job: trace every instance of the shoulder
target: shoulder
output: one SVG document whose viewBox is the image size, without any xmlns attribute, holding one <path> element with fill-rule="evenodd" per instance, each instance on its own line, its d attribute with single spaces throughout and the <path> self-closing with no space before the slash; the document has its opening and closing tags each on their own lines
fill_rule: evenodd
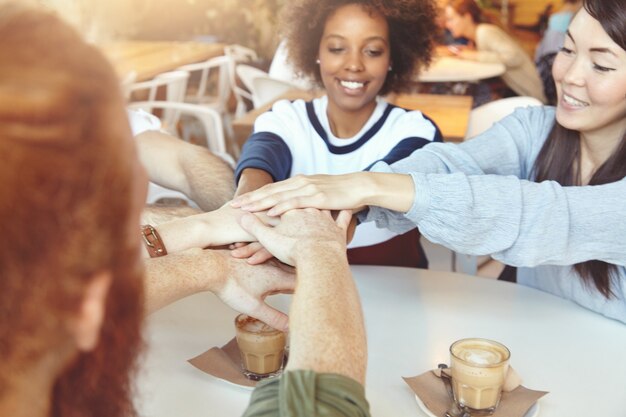
<svg viewBox="0 0 626 417">
<path fill-rule="evenodd" d="M 432 119 L 418 110 L 408 110 L 391 104 L 391 110 L 384 125 L 385 130 L 404 137 L 421 137 L 426 139 L 433 140 L 439 129 Z"/>
<path fill-rule="evenodd" d="M 494 140 L 502 142 L 502 136 L 508 136 L 516 143 L 518 148 L 524 148 L 536 150 L 540 148 L 547 138 L 555 123 L 555 108 L 550 106 L 530 106 L 526 107 L 517 108 L 513 113 L 496 123 L 493 127 L 482 134 L 485 136 L 492 136 Z"/>
<path fill-rule="evenodd" d="M 483 42 L 508 40 L 512 39 L 510 35 L 501 28 L 496 25 L 488 23 L 482 23 L 477 26 L 476 33 L 477 42 Z"/>
<path fill-rule="evenodd" d="M 292 100 L 283 99 L 275 102 L 270 109 L 261 116 L 272 115 L 280 117 L 292 117 L 297 116 L 301 114 L 306 111 L 306 102 L 301 99 L 290 101 Z"/>
<path fill-rule="evenodd" d="M 555 122 L 555 107 L 551 106 L 529 106 L 517 108 L 510 117 L 535 131 L 540 132 L 546 131 L 549 132 L 552 128 Z"/>
<path fill-rule="evenodd" d="M 496 25 L 489 23 L 482 23 L 478 24 L 476 30 L 478 35 L 479 34 L 484 34 L 505 33 L 501 28 Z"/>
<path fill-rule="evenodd" d="M 306 104 L 305 100 L 297 100 L 293 101 L 287 100 L 280 100 L 272 105 L 271 109 L 260 115 L 255 121 L 254 126 L 255 132 L 262 131 L 275 131 L 273 130 L 285 131 L 285 129 L 292 129 L 306 122 L 308 118 Z"/>
</svg>

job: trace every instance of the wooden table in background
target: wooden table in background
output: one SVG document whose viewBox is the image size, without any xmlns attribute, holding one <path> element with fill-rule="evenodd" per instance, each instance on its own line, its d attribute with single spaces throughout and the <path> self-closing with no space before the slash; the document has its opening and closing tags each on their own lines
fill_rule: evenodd
<svg viewBox="0 0 626 417">
<path fill-rule="evenodd" d="M 118 41 L 103 45 L 101 49 L 112 63 L 120 78 L 123 79 L 133 72 L 137 73 L 135 81 L 144 81 L 164 72 L 174 70 L 183 65 L 203 61 L 224 54 L 224 44 L 218 43 L 184 42 L 170 41 Z"/>
<path fill-rule="evenodd" d="M 505 73 L 506 69 L 505 65 L 499 62 L 483 62 L 446 56 L 435 57 L 429 68 L 421 72 L 416 78 L 416 82 L 476 82 L 485 79 L 499 76 Z"/>
<path fill-rule="evenodd" d="M 424 94 L 400 94 L 386 98 L 392 103 L 400 107 L 413 110 L 420 110 L 437 124 L 442 132 L 445 141 L 460 141 L 464 139 L 468 124 L 469 116 L 473 101 L 472 96 L 459 96 Z M 273 102 L 250 111 L 240 118 L 233 121 L 233 130 L 237 143 L 241 148 L 252 132 L 254 122 L 259 115 L 271 108 Z M 275 101 L 282 99 L 294 100 L 299 99 L 310 100 L 324 93 L 320 91 L 291 90 L 276 99 Z"/>
</svg>

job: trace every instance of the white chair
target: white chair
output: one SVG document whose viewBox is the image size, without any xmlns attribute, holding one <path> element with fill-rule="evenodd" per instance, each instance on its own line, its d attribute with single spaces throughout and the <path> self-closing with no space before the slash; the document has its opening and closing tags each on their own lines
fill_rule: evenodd
<svg viewBox="0 0 626 417">
<path fill-rule="evenodd" d="M 184 97 L 185 102 L 204 105 L 215 110 L 222 116 L 227 113 L 227 106 L 230 95 L 230 88 L 229 71 L 230 61 L 227 56 L 218 56 L 203 62 L 185 65 L 178 68 L 180 70 L 189 72 L 192 77 L 198 77 L 198 86 L 189 90 Z"/>
<path fill-rule="evenodd" d="M 156 76 L 150 80 L 131 83 L 128 89 L 131 94 L 136 93 L 143 90 L 147 92 L 147 101 L 154 101 L 158 99 L 157 95 L 159 88 L 164 87 L 166 92 L 165 95 L 167 101 L 171 101 L 182 102 L 184 99 L 184 95 L 187 87 L 187 83 L 190 75 L 188 71 L 177 70 L 163 73 Z"/>
<path fill-rule="evenodd" d="M 236 75 L 246 89 L 240 87 L 237 83 L 233 84 L 233 89 L 237 102 L 237 108 L 235 114 L 237 118 L 243 116 L 248 109 L 247 107 L 246 100 L 254 105 L 253 88 L 254 90 L 253 80 L 258 77 L 268 76 L 268 73 L 250 65 L 242 64 L 236 64 Z"/>
<path fill-rule="evenodd" d="M 189 71 L 194 80 L 197 78 L 198 84 L 189 89 L 185 97 L 185 102 L 201 105 L 212 109 L 218 112 L 221 118 L 229 140 L 235 136 L 232 131 L 231 122 L 232 117 L 228 107 L 232 89 L 231 74 L 231 58 L 226 55 L 215 57 L 203 62 L 185 65 L 178 69 Z M 238 151 L 232 140 L 234 153 L 237 155 Z"/>
<path fill-rule="evenodd" d="M 237 103 L 235 113 L 235 118 L 238 118 L 244 115 L 248 109 L 247 107 L 246 100 L 252 101 L 252 97 L 250 91 L 251 86 L 247 84 L 243 81 L 247 91 L 239 86 L 237 79 L 239 71 L 236 68 L 241 64 L 247 64 L 259 61 L 258 54 L 254 50 L 238 44 L 224 46 L 224 54 L 230 58 L 230 79 L 233 92 Z M 245 65 L 249 68 L 266 73 L 257 68 L 247 65 Z"/>
<path fill-rule="evenodd" d="M 165 101 L 172 102 L 183 102 L 188 80 L 190 75 L 190 72 L 177 70 L 163 73 L 158 75 L 150 80 L 132 83 L 127 89 L 130 98 L 135 94 L 142 91 L 144 92 L 140 99 L 152 102 L 161 98 L 158 97 L 159 89 L 165 88 Z M 165 110 L 161 118 L 166 125 L 174 125 L 176 121 L 176 116 L 169 110 Z M 145 110 L 151 113 L 152 109 L 148 108 Z"/>
<path fill-rule="evenodd" d="M 258 60 L 258 54 L 252 49 L 243 46 L 238 44 L 232 44 L 224 47 L 224 55 L 231 57 L 234 61 L 239 63 L 244 62 L 253 62 Z"/>
<path fill-rule="evenodd" d="M 202 134 L 206 139 L 207 146 L 212 152 L 226 154 L 226 149 L 223 126 L 221 117 L 217 111 L 204 106 L 188 103 L 181 103 L 161 101 L 143 101 L 130 103 L 129 108 L 142 109 L 151 113 L 155 110 L 170 110 L 174 116 L 174 124 L 166 124 L 163 120 L 163 129 L 175 136 L 180 137 L 188 141 L 190 140 L 189 130 L 185 130 L 185 125 L 190 126 L 194 121 L 198 123 L 202 130 Z M 181 117 L 187 118 L 181 122 Z"/>
<path fill-rule="evenodd" d="M 288 52 L 287 45 L 285 40 L 281 40 L 273 56 L 268 72 L 270 77 L 288 82 L 301 89 L 310 89 L 315 86 L 315 82 L 307 77 L 302 76 L 298 74 L 288 58 Z"/>
<path fill-rule="evenodd" d="M 531 106 L 542 106 L 542 102 L 533 97 L 521 96 L 519 97 L 513 97 L 496 100 L 475 108 L 470 113 L 465 140 L 471 139 L 489 129 L 493 124 L 514 112 L 515 108 Z M 452 252 L 452 270 L 461 272 L 472 275 L 475 275 L 480 267 L 486 264 L 492 258 L 489 256 L 475 256 Z"/>
<path fill-rule="evenodd" d="M 542 105 L 541 101 L 533 97 L 523 96 L 519 97 L 513 97 L 496 100 L 475 108 L 470 113 L 467 131 L 465 137 L 466 140 L 475 136 L 487 130 L 496 122 L 511 114 L 517 107 L 538 106 Z"/>
<path fill-rule="evenodd" d="M 274 100 L 279 96 L 287 91 L 298 87 L 289 82 L 277 79 L 267 76 L 257 76 L 252 81 L 253 86 L 252 91 L 253 102 L 255 108 L 259 107 Z"/>
</svg>

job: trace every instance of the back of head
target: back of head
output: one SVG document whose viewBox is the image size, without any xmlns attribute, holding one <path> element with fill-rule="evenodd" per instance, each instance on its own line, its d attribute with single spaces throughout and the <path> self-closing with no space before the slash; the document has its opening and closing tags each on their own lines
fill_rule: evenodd
<svg viewBox="0 0 626 417">
<path fill-rule="evenodd" d="M 482 11 L 480 7 L 474 0 L 449 0 L 448 5 L 454 9 L 458 14 L 463 15 L 469 13 L 475 23 L 483 22 L 483 16 Z"/>
<path fill-rule="evenodd" d="M 75 32 L 53 15 L 13 3 L 0 4 L 0 162 L 0 278 L 0 356 L 0 400 L 11 385 L 11 375 L 18 375 L 68 341 L 65 323 L 77 312 L 86 285 L 96 271 L 110 270 L 113 275 L 100 347 L 91 353 L 78 355 L 70 368 L 56 380 L 52 415 L 75 416 L 117 416 L 132 410 L 128 394 L 128 375 L 139 341 L 138 328 L 142 310 L 141 270 L 137 265 L 138 246 L 130 243 L 129 209 L 134 191 L 131 180 L 133 165 L 119 158 L 131 139 L 115 74 L 102 55 L 94 48 L 85 44 Z"/>
</svg>

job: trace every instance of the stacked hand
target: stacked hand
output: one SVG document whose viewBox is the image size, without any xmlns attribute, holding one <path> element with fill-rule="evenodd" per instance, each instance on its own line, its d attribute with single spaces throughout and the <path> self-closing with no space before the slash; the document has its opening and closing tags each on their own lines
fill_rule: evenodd
<svg viewBox="0 0 626 417">
<path fill-rule="evenodd" d="M 249 214 L 242 216 L 240 220 L 242 228 L 254 235 L 267 250 L 281 261 L 294 267 L 297 263 L 299 251 L 305 251 L 313 245 L 319 247 L 329 246 L 335 248 L 346 248 L 346 234 L 351 218 L 351 211 L 340 211 L 335 220 L 329 211 L 313 209 L 298 209 L 287 212 L 281 215 L 280 223 L 273 227 L 263 224 L 256 216 Z"/>
</svg>

